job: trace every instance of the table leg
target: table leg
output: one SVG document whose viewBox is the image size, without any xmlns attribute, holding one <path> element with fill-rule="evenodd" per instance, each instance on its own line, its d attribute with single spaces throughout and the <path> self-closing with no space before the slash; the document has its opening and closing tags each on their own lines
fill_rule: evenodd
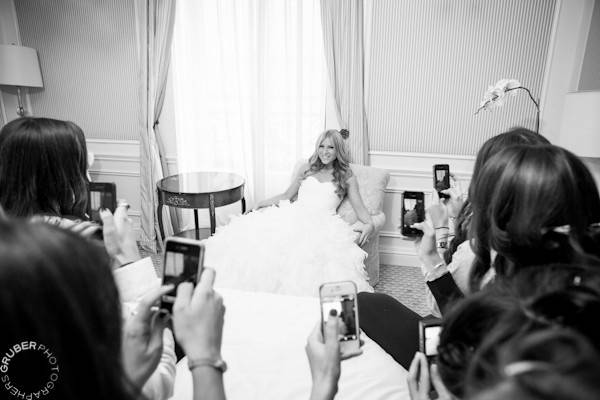
<svg viewBox="0 0 600 400">
<path fill-rule="evenodd" d="M 163 207 L 162 203 L 159 202 L 157 209 L 157 215 L 160 233 L 161 237 L 160 240 L 163 241 L 164 239 L 164 230 L 162 216 L 162 211 Z"/>
<path fill-rule="evenodd" d="M 200 239 L 199 230 L 198 214 L 198 210 L 197 209 L 193 209 L 194 213 L 195 231 L 195 236 L 197 241 L 198 240 Z"/>
<path fill-rule="evenodd" d="M 215 207 L 214 195 L 213 194 L 209 194 L 209 210 L 210 218 L 211 236 L 214 235 L 215 231 L 216 222 Z"/>
<path fill-rule="evenodd" d="M 243 215 L 246 211 L 246 202 L 244 197 L 241 198 L 242 213 Z"/>
</svg>

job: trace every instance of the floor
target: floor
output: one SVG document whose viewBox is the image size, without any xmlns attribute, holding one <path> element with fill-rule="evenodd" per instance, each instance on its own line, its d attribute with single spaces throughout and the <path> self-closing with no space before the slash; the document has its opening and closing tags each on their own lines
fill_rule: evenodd
<svg viewBox="0 0 600 400">
<path fill-rule="evenodd" d="M 429 314 L 425 301 L 426 286 L 424 282 L 423 276 L 419 268 L 413 267 L 390 265 L 381 265 L 380 270 L 380 281 L 375 287 L 376 292 L 385 293 L 393 297 L 422 316 Z"/>
<path fill-rule="evenodd" d="M 425 302 L 425 294 L 426 286 L 424 282 L 422 274 L 419 268 L 391 265 L 381 265 L 380 272 L 380 281 L 375 287 L 376 292 L 384 293 L 393 297 L 422 316 L 428 314 Z M 155 267 L 158 273 L 160 266 L 162 263 L 161 256 L 146 252 L 141 250 L 142 256 L 151 256 Z"/>
</svg>

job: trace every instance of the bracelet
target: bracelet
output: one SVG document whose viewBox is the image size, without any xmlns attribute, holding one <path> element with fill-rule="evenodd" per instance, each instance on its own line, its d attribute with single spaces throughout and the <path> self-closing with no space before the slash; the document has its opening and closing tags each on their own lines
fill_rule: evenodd
<svg viewBox="0 0 600 400">
<path fill-rule="evenodd" d="M 197 359 L 188 359 L 188 367 L 190 371 L 191 371 L 199 367 L 206 366 L 211 367 L 217 370 L 222 373 L 226 372 L 227 368 L 227 364 L 223 359 L 219 358 L 215 359 L 209 358 L 199 358 Z"/>
<path fill-rule="evenodd" d="M 436 230 L 441 229 L 449 229 L 449 227 L 447 226 L 442 226 L 440 227 L 433 228 Z"/>
</svg>

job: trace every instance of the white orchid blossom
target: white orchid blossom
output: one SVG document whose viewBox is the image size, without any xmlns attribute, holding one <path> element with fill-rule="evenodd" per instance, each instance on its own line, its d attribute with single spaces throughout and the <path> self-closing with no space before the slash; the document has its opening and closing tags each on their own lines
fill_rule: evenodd
<svg viewBox="0 0 600 400">
<path fill-rule="evenodd" d="M 480 104 L 480 105 L 475 114 L 477 114 L 480 110 L 484 109 L 488 109 L 497 107 L 501 107 L 504 103 L 504 98 L 508 92 L 512 95 L 516 95 L 515 89 L 523 88 L 520 82 L 514 79 L 501 79 L 493 86 L 489 86 L 487 91 L 484 96 L 484 100 Z"/>
<path fill-rule="evenodd" d="M 504 103 L 506 95 L 509 94 L 513 96 L 517 94 L 517 88 L 526 91 L 536 108 L 537 113 L 536 118 L 536 133 L 539 129 L 539 115 L 540 111 L 538 102 L 534 98 L 529 89 L 521 85 L 519 81 L 515 79 L 501 79 L 494 86 L 489 86 L 484 96 L 484 97 L 475 113 L 476 115 L 480 111 L 502 106 Z"/>
</svg>

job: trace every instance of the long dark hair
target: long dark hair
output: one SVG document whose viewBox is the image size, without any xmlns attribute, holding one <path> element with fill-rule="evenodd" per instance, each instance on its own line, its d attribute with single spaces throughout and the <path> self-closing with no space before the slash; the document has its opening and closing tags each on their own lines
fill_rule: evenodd
<svg viewBox="0 0 600 400">
<path fill-rule="evenodd" d="M 600 296 L 596 290 L 584 285 L 572 285 L 563 289 L 544 293 L 519 300 L 519 306 L 499 317 L 496 325 L 491 329 L 472 358 L 470 363 L 466 381 L 470 391 L 476 392 L 488 387 L 497 377 L 497 371 L 496 366 L 506 361 L 502 348 L 508 346 L 518 346 L 526 342 L 528 336 L 541 332 L 562 330 L 579 334 L 591 345 L 585 353 L 597 355 L 600 348 L 600 328 L 596 321 L 597 317 L 600 313 Z M 536 353 L 528 356 L 529 360 L 538 360 L 544 354 L 548 354 L 548 350 L 541 345 Z M 556 364 L 558 360 L 550 359 L 545 361 L 551 364 Z"/>
<path fill-rule="evenodd" d="M 600 355 L 583 336 L 569 329 L 547 329 L 516 338 L 498 349 L 499 356 L 496 364 L 488 367 L 486 383 L 478 381 L 473 388 L 470 381 L 468 386 L 469 398 L 473 400 L 500 400 L 509 399 L 532 400 L 595 400 L 600 398 Z"/>
<path fill-rule="evenodd" d="M 318 138 L 315 145 L 315 150 L 309 159 L 309 168 L 304 173 L 303 177 L 305 178 L 322 170 L 325 166 L 321 161 L 318 155 L 320 145 L 326 138 L 330 138 L 333 143 L 336 153 L 336 158 L 333 162 L 333 182 L 337 188 L 335 192 L 339 198 L 345 197 L 347 190 L 347 181 L 352 175 L 352 171 L 350 167 L 348 151 L 345 144 L 341 131 L 331 129 L 323 132 Z"/>
<path fill-rule="evenodd" d="M 476 257 L 471 272 L 471 290 L 477 290 L 486 272 L 493 266 L 498 278 L 508 278 L 521 268 L 534 265 L 546 265 L 552 263 L 564 263 L 589 262 L 588 258 L 600 255 L 597 229 L 592 225 L 600 221 L 600 197 L 594 179 L 581 160 L 567 150 L 551 145 L 537 146 L 521 145 L 506 148 L 491 158 L 484 166 L 475 183 L 476 190 L 471 193 L 473 211 L 472 228 L 473 239 L 471 243 Z M 491 255 L 492 249 L 498 252 L 492 264 Z"/>
<path fill-rule="evenodd" d="M 508 131 L 492 137 L 483 144 L 478 152 L 475 162 L 469 190 L 469 197 L 463 205 L 455 221 L 454 238 L 450 243 L 448 250 L 444 254 L 444 260 L 448 265 L 452 260 L 452 256 L 459 245 L 468 239 L 468 232 L 470 227 L 472 212 L 472 208 L 470 200 L 473 193 L 477 190 L 474 183 L 479 175 L 484 164 L 494 155 L 500 151 L 510 146 L 524 144 L 534 145 L 551 144 L 544 136 L 523 127 L 516 127 Z"/>
<path fill-rule="evenodd" d="M 84 218 L 87 206 L 87 153 L 84 134 L 78 126 L 71 122 L 45 118 L 24 117 L 7 123 L 0 132 L 0 202 L 7 214 L 15 216 L 28 216 L 39 214 Z"/>
<path fill-rule="evenodd" d="M 517 301 L 515 297 L 503 295 L 503 291 L 498 289 L 492 285 L 453 304 L 449 311 L 444 314 L 438 349 L 437 363 L 440 375 L 447 389 L 459 398 L 463 397 L 465 390 L 464 386 L 469 364 L 474 353 L 481 343 L 503 314 L 514 308 Z"/>
<path fill-rule="evenodd" d="M 121 361 L 121 311 L 117 289 L 113 279 L 108 257 L 103 249 L 74 233 L 43 223 L 28 223 L 24 221 L 0 221 L 0 314 L 4 320 L 0 333 L 1 353 L 15 345 L 29 340 L 45 346 L 55 359 L 59 368 L 58 379 L 50 392 L 57 399 L 130 399 L 138 397 L 132 385 L 126 381 Z M 14 378 L 18 370 L 11 370 Z M 26 377 L 34 374 L 27 371 Z"/>
</svg>

